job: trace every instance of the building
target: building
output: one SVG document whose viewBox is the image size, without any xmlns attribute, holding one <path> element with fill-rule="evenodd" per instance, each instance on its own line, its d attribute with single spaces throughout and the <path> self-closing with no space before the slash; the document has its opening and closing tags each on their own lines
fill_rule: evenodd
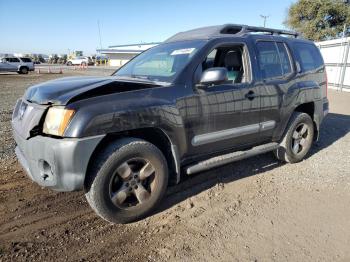
<svg viewBox="0 0 350 262">
<path fill-rule="evenodd" d="M 97 52 L 101 54 L 105 55 L 109 58 L 109 62 L 111 66 L 121 66 L 123 65 L 135 56 L 144 51 L 159 44 L 160 43 L 141 43 L 139 44 L 121 45 L 113 46 L 109 46 L 109 48 L 105 49 L 98 49 Z"/>
<path fill-rule="evenodd" d="M 326 67 L 328 80 L 328 87 L 336 89 L 343 91 L 350 91 L 350 51 L 349 53 L 350 45 L 350 37 L 324 41 L 315 44 L 320 48 Z"/>
</svg>

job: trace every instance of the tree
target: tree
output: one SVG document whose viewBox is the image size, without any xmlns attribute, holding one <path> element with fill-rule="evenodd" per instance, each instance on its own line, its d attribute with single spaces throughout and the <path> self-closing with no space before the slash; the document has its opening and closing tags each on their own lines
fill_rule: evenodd
<svg viewBox="0 0 350 262">
<path fill-rule="evenodd" d="M 342 36 L 342 33 L 344 29 L 344 24 L 346 27 L 345 34 L 350 36 L 350 6 L 342 0 L 299 0 L 295 3 L 291 4 L 285 22 L 284 22 L 288 27 L 301 33 L 305 38 L 316 41 L 320 41 L 334 38 Z"/>
<path fill-rule="evenodd" d="M 39 54 L 38 57 L 38 61 L 41 63 L 45 63 L 45 60 L 42 55 Z"/>
</svg>

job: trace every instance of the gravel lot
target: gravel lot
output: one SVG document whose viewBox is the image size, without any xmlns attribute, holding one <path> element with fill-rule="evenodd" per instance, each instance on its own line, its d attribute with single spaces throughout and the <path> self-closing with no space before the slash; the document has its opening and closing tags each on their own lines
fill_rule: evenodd
<svg viewBox="0 0 350 262">
<path fill-rule="evenodd" d="M 40 188 L 26 177 L 14 156 L 14 143 L 11 136 L 10 120 L 12 109 L 16 101 L 29 85 L 63 76 L 52 74 L 39 75 L 34 73 L 28 75 L 0 74 L 0 261 L 26 261 L 30 260 L 45 261 L 81 260 L 144 261 L 299 261 L 350 261 L 350 93 L 342 93 L 330 90 L 329 97 L 331 105 L 330 112 L 322 127 L 320 141 L 313 146 L 312 151 L 306 160 L 297 164 L 281 164 L 269 153 L 187 178 L 179 185 L 169 189 L 169 193 L 156 214 L 142 221 L 126 225 L 112 225 L 97 217 L 89 207 L 82 192 L 59 193 Z M 109 71 L 97 70 L 67 72 L 64 76 L 94 74 L 109 74 Z"/>
</svg>

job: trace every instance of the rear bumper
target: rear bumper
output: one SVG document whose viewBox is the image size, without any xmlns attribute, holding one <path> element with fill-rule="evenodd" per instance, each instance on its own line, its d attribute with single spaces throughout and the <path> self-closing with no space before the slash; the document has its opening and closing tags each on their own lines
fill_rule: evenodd
<svg viewBox="0 0 350 262">
<path fill-rule="evenodd" d="M 85 176 L 90 158 L 98 143 L 103 139 L 104 135 L 85 138 L 68 138 L 58 139 L 49 137 L 39 136 L 34 137 L 27 140 L 22 137 L 14 131 L 14 137 L 17 144 L 15 151 L 19 161 L 30 178 L 41 186 L 50 188 L 59 191 L 73 191 L 83 189 Z"/>
<path fill-rule="evenodd" d="M 326 98 L 324 99 L 323 100 L 323 116 L 325 117 L 329 112 L 329 102 L 327 98 Z"/>
<path fill-rule="evenodd" d="M 316 103 L 315 104 L 314 120 L 316 125 L 317 130 L 315 138 L 315 140 L 317 140 L 319 139 L 320 129 L 322 123 L 324 118 L 325 118 L 329 111 L 329 102 L 327 98 L 326 97 L 321 100 L 320 100 Z"/>
</svg>

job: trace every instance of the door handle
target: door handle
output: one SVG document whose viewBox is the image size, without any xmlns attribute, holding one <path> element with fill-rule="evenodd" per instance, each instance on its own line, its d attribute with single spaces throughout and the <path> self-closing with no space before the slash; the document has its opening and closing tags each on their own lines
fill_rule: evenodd
<svg viewBox="0 0 350 262">
<path fill-rule="evenodd" d="M 245 94 L 245 98 L 249 99 L 247 100 L 253 100 L 257 95 L 253 92 L 255 91 L 249 91 L 249 92 Z"/>
</svg>

